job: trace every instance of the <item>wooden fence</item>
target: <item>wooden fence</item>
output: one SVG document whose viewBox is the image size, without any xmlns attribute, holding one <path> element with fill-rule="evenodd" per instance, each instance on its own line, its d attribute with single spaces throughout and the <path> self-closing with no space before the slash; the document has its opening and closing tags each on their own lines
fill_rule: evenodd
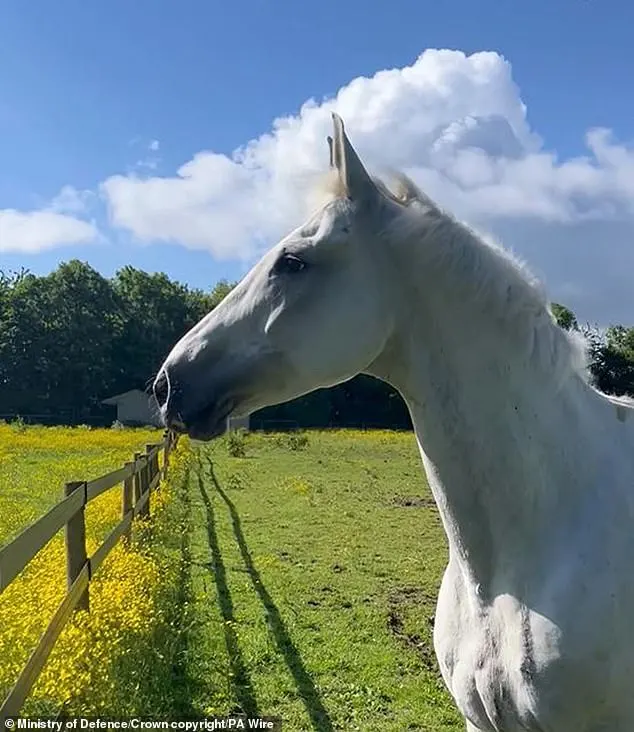
<svg viewBox="0 0 634 732">
<path fill-rule="evenodd" d="M 64 527 L 65 532 L 67 592 L 13 687 L 0 708 L 0 720 L 17 715 L 46 662 L 59 635 L 75 609 L 89 610 L 89 584 L 106 557 L 121 537 L 130 537 L 133 519 L 137 517 L 144 518 L 149 516 L 151 492 L 156 488 L 161 478 L 166 476 L 170 453 L 176 445 L 177 436 L 167 432 L 161 443 L 147 445 L 145 454 L 135 453 L 134 460 L 125 464 L 122 468 L 90 481 L 78 481 L 67 483 L 64 491 L 65 497 L 37 521 L 30 525 L 12 541 L 0 550 L 0 594 L 10 584 L 36 555 Z M 122 483 L 121 520 L 95 552 L 88 558 L 86 547 L 85 507 L 93 499 Z M 162 450 L 164 456 L 161 465 L 158 458 Z"/>
</svg>

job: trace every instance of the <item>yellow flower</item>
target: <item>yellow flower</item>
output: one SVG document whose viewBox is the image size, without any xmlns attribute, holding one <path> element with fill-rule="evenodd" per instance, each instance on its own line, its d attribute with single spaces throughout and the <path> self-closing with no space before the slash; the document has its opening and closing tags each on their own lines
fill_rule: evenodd
<svg viewBox="0 0 634 732">
<path fill-rule="evenodd" d="M 152 650 L 157 629 L 170 623 L 170 606 L 178 580 L 176 567 L 154 550 L 150 542 L 117 543 L 90 584 L 90 612 L 77 611 L 61 634 L 22 711 L 51 712 L 69 700 L 79 714 L 101 713 L 115 702 L 116 690 L 126 675 L 121 673 L 122 659 Z M 62 484 L 71 480 L 95 478 L 119 467 L 136 451 L 143 452 L 146 443 L 160 442 L 161 432 L 148 430 L 96 430 L 31 427 L 18 432 L 0 423 L 0 542 L 5 543 L 59 500 Z M 0 595 L 0 697 L 10 690 L 66 592 L 66 564 L 63 536 L 61 531 Z M 86 511 L 86 537 L 88 554 L 94 552 L 121 518 L 121 490 L 117 486 L 88 504 Z M 169 476 L 151 497 L 151 531 L 164 530 L 172 492 L 181 482 L 192 456 L 188 440 L 183 439 L 171 456 Z M 135 526 L 133 534 L 146 538 L 148 527 Z"/>
</svg>

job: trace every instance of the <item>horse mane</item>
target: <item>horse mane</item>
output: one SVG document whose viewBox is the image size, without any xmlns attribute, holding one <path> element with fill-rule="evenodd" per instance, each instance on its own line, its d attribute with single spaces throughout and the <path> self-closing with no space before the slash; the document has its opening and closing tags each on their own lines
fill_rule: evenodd
<svg viewBox="0 0 634 732">
<path fill-rule="evenodd" d="M 405 237 L 428 256 L 426 264 L 440 266 L 460 285 L 461 296 L 470 297 L 476 306 L 504 325 L 519 345 L 517 356 L 522 362 L 529 360 L 535 367 L 550 373 L 560 386 L 573 374 L 590 383 L 588 372 L 588 343 L 581 333 L 566 331 L 558 326 L 541 282 L 518 257 L 501 246 L 491 238 L 478 233 L 443 210 L 407 176 L 401 173 L 393 173 L 389 184 L 378 178 L 372 177 L 381 194 L 400 207 L 400 214 L 390 224 L 384 235 Z M 319 188 L 328 200 L 345 196 L 344 186 L 336 171 L 330 170 Z M 442 246 L 421 246 L 424 241 L 442 241 Z"/>
</svg>

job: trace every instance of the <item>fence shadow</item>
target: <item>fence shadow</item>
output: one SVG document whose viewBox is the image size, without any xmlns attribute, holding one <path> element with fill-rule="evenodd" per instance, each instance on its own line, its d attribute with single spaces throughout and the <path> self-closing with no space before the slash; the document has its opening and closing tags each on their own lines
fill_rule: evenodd
<svg viewBox="0 0 634 732">
<path fill-rule="evenodd" d="M 301 656 L 293 641 L 277 608 L 263 583 L 260 575 L 253 563 L 242 529 L 239 515 L 233 503 L 218 482 L 211 459 L 207 457 L 209 474 L 216 490 L 227 506 L 230 513 L 234 536 L 239 547 L 242 558 L 253 586 L 263 606 L 278 649 L 283 656 L 296 684 L 300 696 L 312 723 L 313 728 L 321 732 L 334 732 L 334 727 L 317 689 L 305 667 Z"/>
<path fill-rule="evenodd" d="M 192 469 L 188 467 L 179 490 L 180 504 L 183 508 L 178 536 L 171 539 L 178 548 L 181 561 L 178 578 L 178 590 L 174 615 L 174 622 L 181 627 L 187 622 L 187 608 L 192 596 L 191 559 L 191 504 L 189 491 L 192 478 Z M 172 668 L 172 678 L 171 691 L 173 698 L 173 713 L 180 718 L 193 719 L 200 715 L 192 704 L 194 690 L 200 687 L 200 683 L 191 678 L 187 670 L 187 658 L 189 647 L 189 632 L 179 632 L 175 652 L 175 658 Z"/>
<path fill-rule="evenodd" d="M 233 602 L 227 581 L 226 570 L 220 549 L 218 539 L 213 505 L 205 488 L 201 470 L 202 466 L 199 462 L 198 479 L 198 488 L 205 507 L 207 537 L 212 559 L 209 569 L 216 586 L 219 604 L 222 617 L 225 641 L 232 673 L 232 684 L 240 707 L 240 711 L 251 717 L 258 717 L 258 707 L 249 675 L 243 660 L 242 655 L 236 634 L 233 628 L 233 624 L 235 620 Z"/>
</svg>

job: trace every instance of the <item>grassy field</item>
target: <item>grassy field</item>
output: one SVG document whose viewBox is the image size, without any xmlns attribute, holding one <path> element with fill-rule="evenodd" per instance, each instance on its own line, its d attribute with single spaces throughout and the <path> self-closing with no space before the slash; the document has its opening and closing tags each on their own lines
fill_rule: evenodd
<svg viewBox="0 0 634 732">
<path fill-rule="evenodd" d="M 62 635 L 25 711 L 51 714 L 65 701 L 70 714 L 192 716 L 244 712 L 281 716 L 285 731 L 329 730 L 461 732 L 464 728 L 438 675 L 431 639 L 436 595 L 446 558 L 445 537 L 423 474 L 412 434 L 347 432 L 308 432 L 306 442 L 298 435 L 256 435 L 227 438 L 199 447 L 181 439 L 169 479 L 153 501 L 153 520 L 131 547 L 119 547 L 106 562 L 91 587 L 91 614 L 80 613 Z M 31 429 L 17 433 L 0 426 L 0 513 L 5 541 L 54 502 L 64 481 L 97 475 L 119 466 L 134 450 L 158 438 L 158 433 Z M 52 542 L 39 559 L 0 596 L 0 693 L 7 692 L 65 589 L 62 542 Z M 118 517 L 119 491 L 108 493 L 88 523 L 90 546 Z"/>
<path fill-rule="evenodd" d="M 162 438 L 162 431 L 145 429 L 125 430 L 72 428 L 26 427 L 0 423 L 0 546 L 6 543 L 27 525 L 39 517 L 63 497 L 63 487 L 66 482 L 77 480 L 89 480 L 121 467 L 125 461 L 131 460 L 135 451 L 144 451 L 146 443 L 159 442 Z"/>
<path fill-rule="evenodd" d="M 179 683 L 184 713 L 223 714 L 233 710 L 282 716 L 285 730 L 446 731 L 464 728 L 439 678 L 431 640 L 436 595 L 446 558 L 445 537 L 420 465 L 420 460 L 412 434 L 332 432 L 308 434 L 308 444 L 303 449 L 292 437 L 280 435 L 246 437 L 244 457 L 231 457 L 226 440 L 199 448 L 181 497 L 186 509 L 189 531 L 183 538 L 182 549 L 189 572 L 186 578 L 187 616 Z"/>
</svg>

